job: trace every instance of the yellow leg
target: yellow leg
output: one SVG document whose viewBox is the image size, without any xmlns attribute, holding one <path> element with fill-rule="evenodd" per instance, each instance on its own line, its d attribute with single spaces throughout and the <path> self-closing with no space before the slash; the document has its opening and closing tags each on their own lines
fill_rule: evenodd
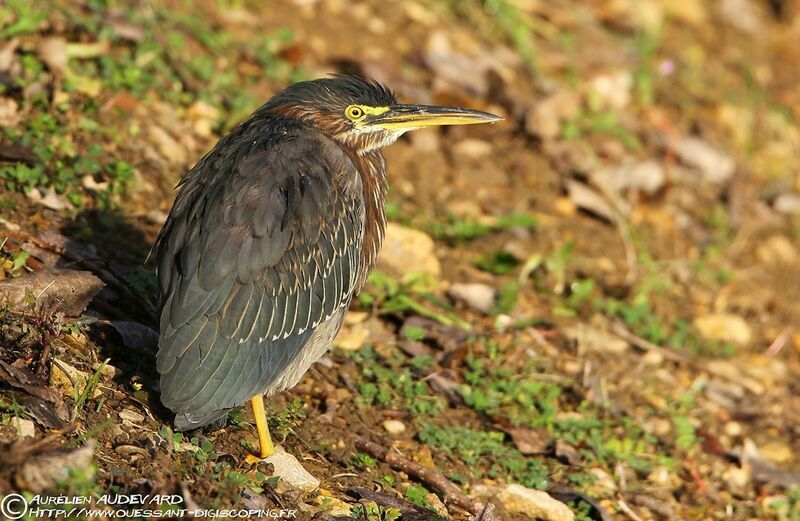
<svg viewBox="0 0 800 521">
<path fill-rule="evenodd" d="M 269 432 L 262 394 L 258 394 L 251 399 L 251 403 L 256 423 L 260 448 L 260 456 L 262 459 L 268 457 L 274 453 L 275 449 Z"/>
</svg>

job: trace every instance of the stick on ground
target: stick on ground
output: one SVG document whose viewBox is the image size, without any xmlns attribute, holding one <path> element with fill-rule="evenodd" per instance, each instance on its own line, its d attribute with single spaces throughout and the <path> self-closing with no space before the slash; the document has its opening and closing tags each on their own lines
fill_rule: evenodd
<svg viewBox="0 0 800 521">
<path fill-rule="evenodd" d="M 445 503 L 450 503 L 458 506 L 473 514 L 478 514 L 483 511 L 484 506 L 482 503 L 465 496 L 457 486 L 438 472 L 432 469 L 424 467 L 405 458 L 396 452 L 360 437 L 356 437 L 355 442 L 356 448 L 382 461 L 392 467 L 418 479 L 441 493 Z"/>
</svg>

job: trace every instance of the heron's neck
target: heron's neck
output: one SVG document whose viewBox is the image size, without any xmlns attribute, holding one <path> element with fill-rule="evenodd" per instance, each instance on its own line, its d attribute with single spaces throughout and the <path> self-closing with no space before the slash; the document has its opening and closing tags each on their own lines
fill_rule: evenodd
<svg viewBox="0 0 800 521">
<path fill-rule="evenodd" d="M 386 163 L 380 151 L 375 150 L 362 155 L 354 155 L 353 159 L 361 176 L 365 209 L 365 224 L 359 271 L 360 282 L 358 289 L 363 285 L 376 262 L 383 241 L 386 224 L 386 217 L 385 210 L 388 185 L 386 175 Z"/>
</svg>

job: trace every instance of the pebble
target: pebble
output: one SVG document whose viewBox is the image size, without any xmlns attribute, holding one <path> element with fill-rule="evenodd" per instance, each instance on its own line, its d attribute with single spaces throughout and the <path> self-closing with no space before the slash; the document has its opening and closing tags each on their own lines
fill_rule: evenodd
<svg viewBox="0 0 800 521">
<path fill-rule="evenodd" d="M 394 223 L 388 223 L 383 246 L 378 261 L 379 266 L 399 274 L 422 273 L 437 277 L 441 274 L 441 265 L 435 254 L 435 246 L 432 238 L 423 232 Z"/>
<path fill-rule="evenodd" d="M 741 346 L 749 344 L 752 338 L 752 332 L 748 323 L 741 317 L 737 315 L 728 313 L 716 313 L 696 317 L 693 323 L 701 335 L 707 339 L 728 342 Z"/>
<path fill-rule="evenodd" d="M 731 437 L 738 437 L 742 435 L 743 430 L 741 424 L 735 421 L 729 421 L 724 424 L 723 430 L 725 434 Z"/>
<path fill-rule="evenodd" d="M 51 71 L 59 73 L 65 71 L 68 67 L 68 61 L 69 57 L 67 51 L 67 44 L 66 40 L 60 37 L 44 38 L 39 44 L 37 49 L 37 53 L 42 60 L 48 67 Z"/>
<path fill-rule="evenodd" d="M 356 351 L 362 348 L 365 344 L 370 335 L 369 328 L 362 322 L 343 327 L 335 338 L 334 345 L 338 348 L 347 351 Z"/>
<path fill-rule="evenodd" d="M 146 216 L 147 221 L 153 224 L 162 225 L 167 221 L 168 215 L 166 212 L 159 210 L 153 210 L 148 212 Z"/>
<path fill-rule="evenodd" d="M 9 127 L 17 125 L 19 123 L 20 117 L 18 110 L 18 104 L 14 99 L 5 97 L 0 97 L 0 127 Z"/>
<path fill-rule="evenodd" d="M 73 398 L 75 392 L 73 382 L 78 385 L 78 394 L 83 393 L 85 387 L 91 375 L 80 370 L 62 360 L 54 359 L 54 363 L 51 365 L 50 378 L 50 384 L 54 387 L 59 388 L 66 397 Z M 91 398 L 95 398 L 101 396 L 101 391 L 96 385 L 93 390 Z"/>
<path fill-rule="evenodd" d="M 33 421 L 23 418 L 13 419 L 11 424 L 16 426 L 17 430 L 18 437 L 23 438 L 31 438 L 35 437 L 35 427 Z"/>
<path fill-rule="evenodd" d="M 187 155 L 186 151 L 169 133 L 159 126 L 154 125 L 150 125 L 147 130 L 147 135 L 150 142 L 157 148 L 160 155 L 171 163 L 180 164 L 185 163 L 187 159 Z"/>
<path fill-rule="evenodd" d="M 119 412 L 119 416 L 122 420 L 130 422 L 134 424 L 142 424 L 146 418 L 143 415 L 131 409 L 126 408 Z"/>
<path fill-rule="evenodd" d="M 580 111 L 580 98 L 574 93 L 565 90 L 561 90 L 537 103 L 527 115 L 525 123 L 525 130 L 530 134 L 545 139 L 556 139 L 561 133 L 564 122 L 577 116 Z"/>
<path fill-rule="evenodd" d="M 452 298 L 465 304 L 469 307 L 485 314 L 489 314 L 495 306 L 496 292 L 493 288 L 485 284 L 477 283 L 455 283 L 448 289 L 448 293 Z"/>
<path fill-rule="evenodd" d="M 546 521 L 574 521 L 574 514 L 568 506 L 554 498 L 545 492 L 528 488 L 517 484 L 509 484 L 497 494 L 496 500 L 508 514 L 524 514 L 533 519 L 540 519 Z"/>
<path fill-rule="evenodd" d="M 604 494 L 613 493 L 617 491 L 617 484 L 612 476 L 602 468 L 593 468 L 588 471 L 595 477 L 595 480 L 591 487 Z"/>
<path fill-rule="evenodd" d="M 27 490 L 35 494 L 54 489 L 60 483 L 64 483 L 70 476 L 70 471 L 77 472 L 92 483 L 97 470 L 92 464 L 95 445 L 93 441 L 89 441 L 86 446 L 72 450 L 62 450 L 44 453 L 27 458 L 16 476 L 16 481 L 20 488 Z"/>
<path fill-rule="evenodd" d="M 567 328 L 565 331 L 566 336 L 577 343 L 579 348 L 591 351 L 596 351 L 614 354 L 621 354 L 629 349 L 629 343 L 604 331 L 582 323 L 580 323 L 575 326 Z"/>
<path fill-rule="evenodd" d="M 795 215 L 800 214 L 800 195 L 792 193 L 785 193 L 776 197 L 773 203 L 773 206 L 776 211 L 785 215 Z"/>
<path fill-rule="evenodd" d="M 761 456 L 779 465 L 790 462 L 794 457 L 792 449 L 786 444 L 780 441 L 771 441 L 760 447 L 759 448 Z"/>
<path fill-rule="evenodd" d="M 761 243 L 756 250 L 756 256 L 762 263 L 769 264 L 791 263 L 797 258 L 798 254 L 797 250 L 790 240 L 782 235 L 773 235 Z"/>
<path fill-rule="evenodd" d="M 598 75 L 589 81 L 588 85 L 590 96 L 590 100 L 595 99 L 600 103 L 602 107 L 617 110 L 625 109 L 631 103 L 631 93 L 633 85 L 633 77 L 631 73 L 623 70 L 607 74 Z"/>
<path fill-rule="evenodd" d="M 664 356 L 661 352 L 655 351 L 649 351 L 642 356 L 642 363 L 649 366 L 657 366 L 662 364 L 664 360 Z"/>
<path fill-rule="evenodd" d="M 390 434 L 396 435 L 402 433 L 406 431 L 406 426 L 403 422 L 396 420 L 387 420 L 382 423 L 384 429 Z"/>
<path fill-rule="evenodd" d="M 320 481 L 308 472 L 299 462 L 296 457 L 284 451 L 282 447 L 277 446 L 274 454 L 262 460 L 273 465 L 274 469 L 274 475 L 279 478 L 279 488 L 278 492 L 282 493 L 289 489 L 299 490 L 305 492 L 311 492 L 319 488 Z"/>
<path fill-rule="evenodd" d="M 629 164 L 625 164 L 613 167 L 603 168 L 590 173 L 590 177 L 595 185 L 618 192 L 629 190 L 637 190 L 652 195 L 664 186 L 666 175 L 661 164 L 652 160 Z"/>
<path fill-rule="evenodd" d="M 701 139 L 690 137 L 686 137 L 670 144 L 671 149 L 675 152 L 683 163 L 697 169 L 707 181 L 718 184 L 726 182 L 733 176 L 736 166 L 734 160 L 729 156 Z"/>
<path fill-rule="evenodd" d="M 469 138 L 461 141 L 452 146 L 455 157 L 466 157 L 474 159 L 484 158 L 492 153 L 492 145 L 485 141 L 477 139 Z"/>
</svg>

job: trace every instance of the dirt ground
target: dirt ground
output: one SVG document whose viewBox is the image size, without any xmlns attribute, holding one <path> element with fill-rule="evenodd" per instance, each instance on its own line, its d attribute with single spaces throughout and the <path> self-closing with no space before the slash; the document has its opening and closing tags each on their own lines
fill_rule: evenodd
<svg viewBox="0 0 800 521">
<path fill-rule="evenodd" d="M 800 6 L 790 0 L 573 0 L 357 1 L 337 0 L 219 1 L 8 0 L 0 5 L 0 275 L 0 492 L 100 497 L 106 494 L 176 494 L 187 508 L 297 508 L 299 519 L 734 519 L 800 520 L 800 104 Z M 250 408 L 235 409 L 225 427 L 184 434 L 172 432 L 170 412 L 158 402 L 155 272 L 148 254 L 171 205 L 177 181 L 219 138 L 286 84 L 330 73 L 369 75 L 391 87 L 402 102 L 459 105 L 502 114 L 502 123 L 411 132 L 385 151 L 390 177 L 388 240 L 376 272 L 353 305 L 336 344 L 294 389 L 270 399 L 270 427 L 276 439 L 320 484 L 287 484 L 272 462 L 246 463 L 257 442 Z"/>
</svg>

